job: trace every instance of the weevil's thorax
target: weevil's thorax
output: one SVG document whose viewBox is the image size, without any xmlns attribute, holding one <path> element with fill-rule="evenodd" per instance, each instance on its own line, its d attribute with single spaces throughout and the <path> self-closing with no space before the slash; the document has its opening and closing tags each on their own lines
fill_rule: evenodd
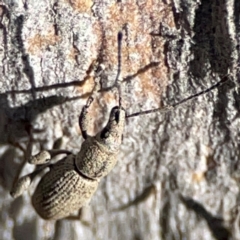
<svg viewBox="0 0 240 240">
<path fill-rule="evenodd" d="M 102 131 L 98 133 L 95 137 L 88 137 L 83 143 L 80 152 L 77 154 L 75 163 L 78 170 L 84 175 L 90 178 L 98 179 L 107 175 L 112 169 L 115 165 L 117 160 L 117 156 L 122 142 L 122 137 L 124 129 L 125 121 L 125 110 L 121 109 L 118 107 L 114 107 L 111 111 L 108 123 L 107 124 Z"/>
</svg>

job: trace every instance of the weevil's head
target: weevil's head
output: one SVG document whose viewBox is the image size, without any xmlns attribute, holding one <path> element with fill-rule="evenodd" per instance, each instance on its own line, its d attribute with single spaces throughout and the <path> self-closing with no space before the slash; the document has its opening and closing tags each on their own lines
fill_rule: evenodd
<svg viewBox="0 0 240 240">
<path fill-rule="evenodd" d="M 122 142 L 122 137 L 124 129 L 126 112 L 123 108 L 117 106 L 112 108 L 109 119 L 108 123 L 100 133 L 98 133 L 97 137 L 99 141 L 100 142 L 108 147 L 110 151 L 118 151 L 119 148 Z"/>
<path fill-rule="evenodd" d="M 117 160 L 117 155 L 119 151 L 121 145 L 125 122 L 125 117 L 126 115 L 125 110 L 119 107 L 112 108 L 108 122 L 101 132 L 99 132 L 96 136 L 88 138 L 83 143 L 80 152 L 76 156 L 75 164 L 79 172 L 92 179 L 99 179 L 107 175 L 112 169 L 115 165 Z"/>
</svg>

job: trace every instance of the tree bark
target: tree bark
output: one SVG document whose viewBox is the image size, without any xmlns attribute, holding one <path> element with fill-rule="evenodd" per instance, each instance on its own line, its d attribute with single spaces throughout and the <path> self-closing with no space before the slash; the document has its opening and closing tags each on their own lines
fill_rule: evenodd
<svg viewBox="0 0 240 240">
<path fill-rule="evenodd" d="M 0 69 L 1 73 L 0 86 L 0 174 L 1 209 L 0 216 L 0 239 L 7 239 L 109 239 L 162 239 L 166 240 L 179 239 L 222 239 L 240 239 L 238 201 L 239 203 L 239 155 L 240 122 L 239 117 L 240 104 L 239 85 L 239 60 L 240 0 L 174 0 L 152 1 L 142 0 L 132 1 L 92 0 L 40 1 L 4 1 L 0 3 Z M 117 165 L 110 174 L 101 181 L 98 189 L 87 207 L 83 208 L 81 220 L 44 221 L 37 216 L 31 204 L 31 199 L 36 183 L 23 196 L 13 200 L 9 194 L 14 178 L 20 166 L 28 154 L 18 149 L 27 149 L 30 131 L 33 131 L 33 155 L 42 149 L 52 149 L 57 140 L 62 139 L 61 147 L 76 153 L 80 150 L 82 141 L 78 123 L 79 114 L 93 88 L 96 72 L 89 73 L 92 65 L 100 66 L 104 69 L 101 75 L 101 83 L 103 87 L 111 86 L 116 77 L 118 68 L 118 47 L 117 34 L 121 29 L 123 34 L 121 58 L 121 84 L 125 86 L 122 96 L 124 106 L 128 114 L 175 104 L 188 97 L 209 88 L 221 80 L 227 80 L 220 86 L 187 102 L 180 105 L 165 113 L 154 113 L 128 118 Z M 115 90 L 98 92 L 90 111 L 93 122 L 90 132 L 93 134 L 101 130 L 108 119 L 110 109 L 119 103 Z M 26 165 L 22 174 L 33 171 L 31 165 Z"/>
</svg>

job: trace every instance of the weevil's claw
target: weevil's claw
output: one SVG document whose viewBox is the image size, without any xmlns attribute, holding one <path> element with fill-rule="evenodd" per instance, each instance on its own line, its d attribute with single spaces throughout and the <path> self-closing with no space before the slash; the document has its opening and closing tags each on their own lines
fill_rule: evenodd
<svg viewBox="0 0 240 240">
<path fill-rule="evenodd" d="M 32 181 L 31 177 L 28 174 L 27 176 L 21 177 L 13 187 L 11 193 L 10 191 L 10 195 L 14 198 L 16 198 L 20 196 L 24 191 L 28 189 Z"/>
</svg>

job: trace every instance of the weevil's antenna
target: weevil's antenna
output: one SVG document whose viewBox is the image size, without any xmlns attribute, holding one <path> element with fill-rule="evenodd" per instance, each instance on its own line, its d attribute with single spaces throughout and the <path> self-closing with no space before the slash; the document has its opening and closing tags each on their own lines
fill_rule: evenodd
<svg viewBox="0 0 240 240">
<path fill-rule="evenodd" d="M 117 38 L 118 44 L 118 69 L 117 74 L 115 82 L 116 80 L 116 82 L 120 80 L 119 79 L 121 72 L 121 55 L 122 41 L 122 37 L 123 35 L 121 31 L 119 31 L 118 34 Z"/>
<path fill-rule="evenodd" d="M 216 88 L 217 88 L 227 82 L 230 79 L 226 76 L 224 76 L 220 81 L 213 85 L 211 87 L 200 92 L 190 96 L 172 105 L 168 105 L 164 107 L 160 108 L 157 108 L 144 111 L 138 112 L 132 114 L 126 115 L 126 118 L 129 118 L 138 116 L 152 113 L 159 112 L 167 112 L 178 106 L 195 98 L 199 96 L 207 93 L 211 91 Z"/>
<path fill-rule="evenodd" d="M 121 109 L 122 103 L 122 91 L 120 82 L 120 78 L 119 80 L 121 73 L 121 56 L 122 40 L 122 35 L 123 35 L 121 31 L 119 31 L 118 34 L 117 38 L 118 42 L 118 68 L 117 75 L 115 81 L 115 85 L 118 89 L 119 93 L 119 106 Z"/>
</svg>

